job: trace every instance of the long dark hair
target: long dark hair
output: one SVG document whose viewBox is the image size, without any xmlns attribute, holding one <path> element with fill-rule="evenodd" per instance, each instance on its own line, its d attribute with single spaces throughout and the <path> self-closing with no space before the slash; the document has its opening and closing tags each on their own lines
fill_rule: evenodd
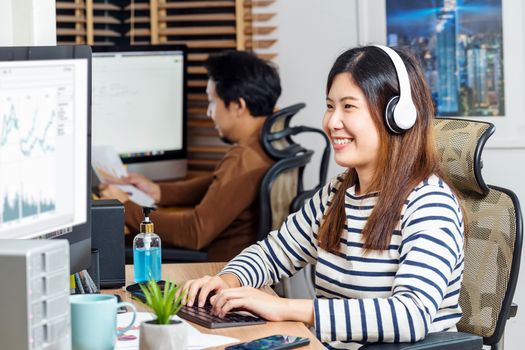
<svg viewBox="0 0 525 350">
<path fill-rule="evenodd" d="M 363 230 L 364 244 L 365 250 L 383 250 L 389 247 L 391 236 L 399 221 L 403 204 L 410 193 L 419 183 L 433 174 L 444 177 L 440 171 L 433 133 L 434 108 L 431 96 L 422 73 L 414 57 L 406 52 L 395 50 L 404 62 L 408 72 L 413 100 L 417 111 L 417 120 L 412 128 L 401 134 L 393 134 L 387 130 L 384 120 L 384 113 L 388 100 L 399 93 L 399 89 L 396 71 L 388 55 L 382 50 L 374 46 L 369 46 L 350 49 L 339 56 L 333 66 L 328 76 L 326 91 L 327 95 L 336 76 L 346 74 L 364 93 L 371 115 L 380 135 L 380 145 L 378 165 L 371 183 L 370 190 L 379 192 L 377 202 Z M 325 215 L 319 231 L 320 247 L 328 251 L 338 251 L 341 237 L 346 221 L 345 206 L 345 191 L 359 181 L 355 169 L 350 168 L 335 194 Z"/>
</svg>

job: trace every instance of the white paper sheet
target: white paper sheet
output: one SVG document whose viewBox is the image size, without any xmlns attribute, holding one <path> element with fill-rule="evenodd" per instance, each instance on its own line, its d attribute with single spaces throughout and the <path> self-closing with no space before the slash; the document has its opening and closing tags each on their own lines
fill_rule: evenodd
<svg viewBox="0 0 525 350">
<path fill-rule="evenodd" d="M 121 178 L 127 176 L 128 172 L 114 148 L 110 146 L 93 146 L 92 151 L 92 167 L 101 183 L 110 184 L 114 184 L 123 191 L 127 193 L 130 198 L 130 200 L 143 207 L 151 207 L 155 206 L 154 199 L 144 192 L 132 185 L 127 185 L 121 184 Z"/>
<path fill-rule="evenodd" d="M 123 164 L 118 154 L 114 148 L 110 146 L 92 146 L 92 166 L 101 183 L 118 183 L 121 177 L 124 177 L 128 175 L 127 170 Z"/>
<path fill-rule="evenodd" d="M 173 319 L 181 320 L 186 325 L 188 332 L 188 349 L 193 350 L 202 349 L 210 347 L 216 347 L 239 342 L 239 340 L 234 338 L 224 336 L 202 333 L 183 320 L 182 320 L 176 316 Z M 134 325 L 133 329 L 127 332 L 123 336 L 118 338 L 115 349 L 126 349 L 130 350 L 139 348 L 139 329 L 141 322 L 153 319 L 152 314 L 144 312 L 137 312 L 137 316 Z M 118 327 L 124 327 L 131 321 L 132 313 L 117 314 L 117 323 Z"/>
<path fill-rule="evenodd" d="M 137 204 L 143 207 L 155 207 L 155 204 L 153 198 L 148 195 L 144 192 L 132 185 L 114 185 L 119 188 L 123 191 L 127 193 L 131 200 Z"/>
</svg>

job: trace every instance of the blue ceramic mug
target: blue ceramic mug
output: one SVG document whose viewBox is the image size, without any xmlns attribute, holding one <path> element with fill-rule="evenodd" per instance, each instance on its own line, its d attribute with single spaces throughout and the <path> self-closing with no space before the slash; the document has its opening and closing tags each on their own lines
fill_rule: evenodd
<svg viewBox="0 0 525 350">
<path fill-rule="evenodd" d="M 72 346 L 73 350 L 91 350 L 96 349 L 100 350 L 113 349 L 116 342 L 116 337 L 122 334 L 132 328 L 134 324 L 136 315 L 136 309 L 131 303 L 125 302 L 117 303 L 117 299 L 115 295 L 93 294 L 83 294 L 70 296 L 72 335 Z M 132 309 L 133 313 L 133 319 L 128 326 L 121 330 L 117 330 L 117 323 L 116 319 L 117 311 L 122 306 L 126 306 Z"/>
</svg>

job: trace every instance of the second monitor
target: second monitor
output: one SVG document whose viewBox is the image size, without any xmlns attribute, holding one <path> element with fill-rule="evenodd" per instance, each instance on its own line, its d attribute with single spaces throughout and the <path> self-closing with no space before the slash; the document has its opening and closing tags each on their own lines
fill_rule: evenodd
<svg viewBox="0 0 525 350">
<path fill-rule="evenodd" d="M 154 180 L 178 178 L 186 176 L 186 105 L 185 82 L 186 52 L 184 46 L 163 45 L 151 46 L 133 46 L 93 47 L 93 110 L 92 141 L 93 146 L 108 145 L 114 147 L 128 167 L 129 171 L 139 172 Z"/>
</svg>

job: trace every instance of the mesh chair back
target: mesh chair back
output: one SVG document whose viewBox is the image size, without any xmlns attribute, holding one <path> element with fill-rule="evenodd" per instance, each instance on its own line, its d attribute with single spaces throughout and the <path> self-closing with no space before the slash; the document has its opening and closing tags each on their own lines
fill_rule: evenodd
<svg viewBox="0 0 525 350">
<path fill-rule="evenodd" d="M 460 302 L 464 315 L 457 326 L 460 331 L 476 334 L 488 338 L 496 338 L 498 325 L 503 330 L 512 298 L 507 296 L 515 286 L 509 287 L 513 266 L 514 257 L 520 253 L 516 252 L 517 244 L 518 221 L 519 213 L 516 198 L 505 190 L 491 186 L 489 193 L 483 197 L 477 198 L 473 196 L 464 199 L 463 203 L 468 217 L 468 227 L 465 251 L 465 269 L 460 298 Z M 508 297 L 508 306 L 504 301 Z"/>
<path fill-rule="evenodd" d="M 278 229 L 290 212 L 290 205 L 297 194 L 299 177 L 299 170 L 296 168 L 292 168 L 284 171 L 277 176 L 271 188 L 270 200 L 271 206 L 271 225 L 270 230 Z"/>
<path fill-rule="evenodd" d="M 268 117 L 262 129 L 262 140 L 263 147 L 270 157 L 277 162 L 267 171 L 262 181 L 260 193 L 260 213 L 257 240 L 264 239 L 271 230 L 279 227 L 285 218 L 291 211 L 295 211 L 305 198 L 317 191 L 326 181 L 328 162 L 330 154 L 330 147 L 328 139 L 321 130 L 303 126 L 290 126 L 291 118 L 306 105 L 303 102 L 283 109 Z M 325 143 L 325 147 L 321 161 L 318 184 L 311 190 L 304 190 L 303 181 L 303 175 L 305 167 L 311 160 L 314 151 L 304 148 L 293 140 L 292 136 L 305 132 L 321 134 Z"/>
<path fill-rule="evenodd" d="M 492 124 L 465 120 L 440 118 L 435 120 L 435 130 L 436 145 L 443 169 L 452 183 L 454 187 L 462 193 L 474 192 L 482 195 L 486 194 L 489 190 L 481 175 L 481 153 L 486 141 L 494 133 L 494 128 Z"/>
<path fill-rule="evenodd" d="M 502 336 L 515 289 L 521 253 L 521 238 L 522 234 L 521 213 L 517 198 L 511 191 L 498 187 L 486 185 L 481 175 L 481 154 L 484 144 L 494 131 L 494 126 L 489 123 L 452 119 L 436 119 L 435 126 L 437 145 L 442 167 L 448 178 L 460 193 L 465 212 L 466 227 L 465 260 L 465 267 L 460 297 L 460 304 L 464 314 L 457 326 L 459 331 L 476 334 L 484 337 L 484 343 L 488 345 L 496 344 Z"/>
<path fill-rule="evenodd" d="M 297 194 L 299 183 L 299 170 L 297 167 L 293 167 L 286 170 L 281 170 L 280 173 L 276 174 L 270 189 L 271 217 L 271 230 L 277 229 L 281 224 L 289 213 L 291 203 Z M 270 123 L 271 124 L 271 134 L 282 131 L 286 127 L 285 123 L 287 119 L 285 117 L 286 113 L 280 113 L 281 117 L 277 117 Z M 285 137 L 278 138 L 270 142 L 272 149 L 278 150 L 282 151 L 291 146 L 291 142 Z M 298 113 L 300 105 L 290 110 L 292 112 Z"/>
</svg>

